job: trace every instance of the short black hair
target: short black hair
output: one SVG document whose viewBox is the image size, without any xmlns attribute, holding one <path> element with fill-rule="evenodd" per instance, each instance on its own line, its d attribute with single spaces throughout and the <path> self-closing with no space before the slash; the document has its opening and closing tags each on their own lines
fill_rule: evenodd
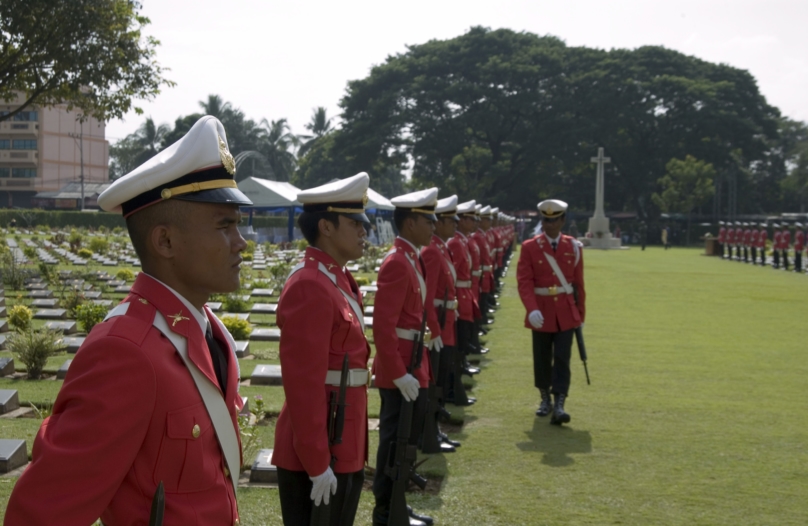
<svg viewBox="0 0 808 526">
<path fill-rule="evenodd" d="M 188 205 L 192 207 L 191 202 L 174 199 L 161 201 L 136 212 L 125 219 L 130 238 L 134 249 L 141 263 L 147 262 L 149 257 L 148 244 L 148 239 L 151 232 L 157 225 L 180 224 L 185 220 Z"/>
<path fill-rule="evenodd" d="M 339 227 L 339 214 L 335 212 L 309 212 L 303 211 L 298 218 L 298 225 L 304 237 L 310 246 L 314 246 L 319 236 L 319 229 L 318 225 L 320 220 L 324 219 L 330 222 L 337 228 Z"/>
<path fill-rule="evenodd" d="M 394 211 L 393 218 L 394 224 L 398 233 L 400 233 L 403 227 L 404 222 L 411 217 L 417 219 L 417 212 L 414 212 L 408 209 L 396 208 Z"/>
</svg>

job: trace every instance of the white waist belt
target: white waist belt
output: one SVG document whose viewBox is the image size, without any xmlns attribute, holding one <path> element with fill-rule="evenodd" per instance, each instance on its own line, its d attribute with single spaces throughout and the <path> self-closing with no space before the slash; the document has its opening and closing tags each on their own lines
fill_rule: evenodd
<svg viewBox="0 0 808 526">
<path fill-rule="evenodd" d="M 347 387 L 355 387 L 364 386 L 368 384 L 369 373 L 367 369 L 350 369 L 348 372 L 348 378 Z M 341 370 L 328 370 L 325 383 L 331 386 L 340 386 L 341 374 L 342 374 Z"/>
<path fill-rule="evenodd" d="M 554 286 L 547 288 L 539 288 L 541 287 L 534 288 L 534 294 L 542 296 L 554 296 L 560 294 L 573 294 L 573 288 L 571 285 L 567 285 L 566 289 L 562 286 Z"/>
<path fill-rule="evenodd" d="M 420 333 L 420 330 L 410 329 L 403 329 L 397 327 L 395 330 L 398 337 L 406 340 L 413 341 L 417 339 Z M 429 330 L 426 330 L 424 336 L 424 344 L 427 344 L 431 338 L 431 334 Z"/>
<path fill-rule="evenodd" d="M 471 275 L 475 277 L 480 277 L 482 274 L 482 270 L 476 270 L 471 272 Z"/>
<path fill-rule="evenodd" d="M 493 266 L 489 265 L 483 265 L 482 267 L 482 271 L 487 272 L 489 272 L 493 270 Z"/>
<path fill-rule="evenodd" d="M 459 280 L 455 283 L 456 288 L 471 288 L 471 281 L 469 280 Z"/>
<path fill-rule="evenodd" d="M 439 299 L 435 298 L 434 301 L 434 306 L 438 307 L 442 307 L 445 305 L 446 309 L 452 310 L 456 309 L 458 304 L 457 300 L 448 300 L 444 302 L 444 300 Z"/>
</svg>

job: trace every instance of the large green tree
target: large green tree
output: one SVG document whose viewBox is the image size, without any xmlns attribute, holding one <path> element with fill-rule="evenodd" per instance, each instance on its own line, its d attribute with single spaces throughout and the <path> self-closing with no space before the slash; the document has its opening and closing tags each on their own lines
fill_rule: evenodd
<svg viewBox="0 0 808 526">
<path fill-rule="evenodd" d="M 683 159 L 671 159 L 666 165 L 666 173 L 658 182 L 663 191 L 651 194 L 652 201 L 665 213 L 681 213 L 686 215 L 688 220 L 687 242 L 689 246 L 689 239 L 691 219 L 694 209 L 704 204 L 715 192 L 713 180 L 716 172 L 712 164 L 699 160 L 692 156 L 688 155 Z"/>
<path fill-rule="evenodd" d="M 532 208 L 537 199 L 552 196 L 567 200 L 577 209 L 594 209 L 595 168 L 589 160 L 601 145 L 613 161 L 607 168 L 606 205 L 609 210 L 637 210 L 645 214 L 669 159 L 692 155 L 713 164 L 719 172 L 729 170 L 736 163 L 730 152 L 741 150 L 750 189 L 768 185 L 784 175 L 781 158 L 773 154 L 770 143 L 777 139 L 777 110 L 766 103 L 749 72 L 710 63 L 660 47 L 609 51 L 567 46 L 555 37 L 476 27 L 458 38 L 412 46 L 372 69 L 368 77 L 350 82 L 342 102 L 342 133 L 334 139 L 332 157 L 343 159 L 353 171 L 368 170 L 373 178 L 378 173 L 411 168 L 413 187 L 440 186 L 442 195 L 458 193 L 461 199 L 474 198 L 510 209 Z"/>
<path fill-rule="evenodd" d="M 160 92 L 160 87 L 174 84 L 164 77 L 166 70 L 154 59 L 159 41 L 142 33 L 150 21 L 140 14 L 141 4 L 135 0 L 3 0 L 0 4 L 0 99 L 11 100 L 20 92 L 25 96 L 24 103 L 10 114 L 0 115 L 0 120 L 8 119 L 31 104 L 46 105 L 64 103 L 71 109 L 76 108 L 85 116 L 92 116 L 103 121 L 121 117 L 132 109 L 142 112 L 132 101 L 151 99 Z"/>
</svg>

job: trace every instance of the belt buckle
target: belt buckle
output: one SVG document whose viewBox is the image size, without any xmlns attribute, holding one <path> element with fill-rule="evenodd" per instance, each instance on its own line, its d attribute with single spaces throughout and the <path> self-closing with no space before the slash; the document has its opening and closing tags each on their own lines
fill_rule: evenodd
<svg viewBox="0 0 808 526">
<path fill-rule="evenodd" d="M 553 286 L 548 287 L 548 293 L 550 296 L 554 296 L 557 295 L 557 288 L 554 284 Z"/>
</svg>

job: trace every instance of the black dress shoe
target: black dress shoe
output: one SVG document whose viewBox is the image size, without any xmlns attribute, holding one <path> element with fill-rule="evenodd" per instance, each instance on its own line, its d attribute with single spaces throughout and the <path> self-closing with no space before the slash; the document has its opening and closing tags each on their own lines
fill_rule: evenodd
<svg viewBox="0 0 808 526">
<path fill-rule="evenodd" d="M 440 441 L 439 445 L 440 449 L 439 453 L 452 453 L 456 452 L 456 448 L 452 445 L 448 443 Z"/>
<path fill-rule="evenodd" d="M 455 441 L 449 438 L 445 433 L 441 432 L 439 432 L 439 438 L 441 441 L 451 445 L 456 448 L 460 447 L 462 445 L 459 441 Z"/>
<path fill-rule="evenodd" d="M 468 366 L 463 369 L 462 374 L 464 374 L 468 376 L 472 376 L 480 373 L 481 370 L 479 368 L 471 366 Z"/>
<path fill-rule="evenodd" d="M 433 518 L 429 516 L 419 514 L 414 511 L 411 506 L 407 505 L 407 508 L 410 518 L 421 522 L 427 525 L 432 525 L 434 522 Z M 412 524 L 412 519 L 409 523 Z"/>
<path fill-rule="evenodd" d="M 454 405 L 463 407 L 464 406 L 469 406 L 474 404 L 477 400 L 476 398 L 472 397 L 467 397 L 467 399 L 465 400 L 455 401 L 453 400 L 449 402 L 453 404 L 455 404 Z"/>
<path fill-rule="evenodd" d="M 387 526 L 389 519 L 389 511 L 385 510 L 381 510 L 381 512 L 378 508 L 374 510 L 372 516 L 372 526 Z M 427 526 L 427 523 L 421 520 L 413 518 L 411 515 L 409 518 L 409 526 Z M 410 506 L 407 506 L 407 512 L 412 514 Z"/>
</svg>

